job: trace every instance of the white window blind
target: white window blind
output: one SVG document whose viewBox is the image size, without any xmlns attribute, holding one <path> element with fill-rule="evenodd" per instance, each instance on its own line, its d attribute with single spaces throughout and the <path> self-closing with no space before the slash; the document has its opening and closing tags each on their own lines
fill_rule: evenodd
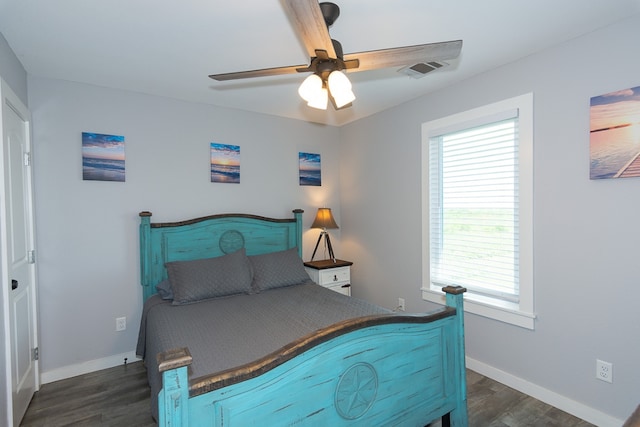
<svg viewBox="0 0 640 427">
<path fill-rule="evenodd" d="M 533 93 L 528 93 L 425 122 L 422 126 L 422 253 L 423 268 L 422 298 L 437 303 L 444 303 L 442 286 L 450 283 L 466 287 L 464 311 L 529 329 L 535 329 L 533 259 Z"/>
<path fill-rule="evenodd" d="M 474 293 L 517 303 L 519 299 L 519 218 L 518 117 L 516 110 L 509 113 L 506 119 L 493 117 L 483 124 L 474 123 L 472 127 L 440 133 L 429 138 L 429 186 L 430 278 L 433 285 L 442 286 L 453 284 L 466 287 L 469 293 Z"/>
</svg>

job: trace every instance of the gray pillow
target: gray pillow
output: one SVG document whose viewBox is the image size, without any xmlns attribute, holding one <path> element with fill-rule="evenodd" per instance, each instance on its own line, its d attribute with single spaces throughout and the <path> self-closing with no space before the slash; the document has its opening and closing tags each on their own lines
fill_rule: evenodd
<svg viewBox="0 0 640 427">
<path fill-rule="evenodd" d="M 252 272 L 244 248 L 236 252 L 219 257 L 194 260 L 169 262 L 165 264 L 173 293 L 173 306 L 195 302 L 204 299 L 251 292 Z"/>
<path fill-rule="evenodd" d="M 163 300 L 173 300 L 173 293 L 170 282 L 167 278 L 156 285 L 156 290 L 157 292 Z"/>
<path fill-rule="evenodd" d="M 301 284 L 311 280 L 304 267 L 303 261 L 299 256 L 296 248 L 287 250 L 248 257 L 253 271 L 253 291 L 258 292 L 270 289 Z"/>
</svg>

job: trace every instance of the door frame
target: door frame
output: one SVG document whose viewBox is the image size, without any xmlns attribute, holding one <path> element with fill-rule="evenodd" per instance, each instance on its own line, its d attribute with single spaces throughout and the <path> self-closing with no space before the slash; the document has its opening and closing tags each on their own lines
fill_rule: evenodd
<svg viewBox="0 0 640 427">
<path fill-rule="evenodd" d="M 0 377 L 0 387 L 4 387 L 7 401 L 6 410 L 6 425 L 14 425 L 13 402 L 13 391 L 11 333 L 11 321 L 9 311 L 10 298 L 9 293 L 11 279 L 9 275 L 9 267 L 7 250 L 8 244 L 7 240 L 6 205 L 3 188 L 0 204 L 0 302 L 2 309 L 2 317 L 0 321 L 4 336 L 3 345 L 0 349 L 4 352 L 5 371 Z M 2 179 L 2 186 L 4 187 L 5 170 L 4 165 L 4 145 L 3 112 L 4 108 L 12 108 L 25 123 L 25 140 L 28 147 L 29 157 L 32 158 L 31 124 L 31 117 L 27 108 L 20 99 L 11 89 L 1 77 L 0 80 L 0 132 L 2 143 L 0 151 L 0 175 Z M 31 230 L 29 243 L 31 250 L 35 250 L 35 221 L 33 179 L 32 167 L 29 167 L 27 174 L 28 185 L 27 206 L 28 216 L 27 220 Z M 38 321 L 37 272 L 36 264 L 32 263 L 29 273 L 33 282 L 33 290 L 31 304 L 31 308 L 34 338 L 34 347 L 38 349 L 38 335 L 39 325 Z M 35 376 L 35 391 L 40 388 L 39 360 L 34 360 Z"/>
</svg>

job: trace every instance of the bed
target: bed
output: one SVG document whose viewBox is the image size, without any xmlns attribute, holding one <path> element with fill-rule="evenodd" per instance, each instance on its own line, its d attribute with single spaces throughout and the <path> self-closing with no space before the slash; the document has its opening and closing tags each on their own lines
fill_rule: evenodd
<svg viewBox="0 0 640 427">
<path fill-rule="evenodd" d="M 395 313 L 364 301 L 334 292 L 311 281 L 302 264 L 302 210 L 294 210 L 292 217 L 280 219 L 244 214 L 220 214 L 174 223 L 151 223 L 151 212 L 140 212 L 140 247 L 141 281 L 145 302 L 136 353 L 144 359 L 152 395 L 152 413 L 160 426 L 194 426 L 301 425 L 424 426 L 441 417 L 444 425 L 467 426 L 463 312 L 463 287 L 445 287 L 446 306 L 425 314 Z"/>
</svg>

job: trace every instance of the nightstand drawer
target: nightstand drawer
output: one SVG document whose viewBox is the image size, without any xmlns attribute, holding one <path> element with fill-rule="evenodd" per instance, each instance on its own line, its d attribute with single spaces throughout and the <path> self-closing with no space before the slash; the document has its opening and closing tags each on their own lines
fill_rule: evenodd
<svg viewBox="0 0 640 427">
<path fill-rule="evenodd" d="M 351 285 L 348 283 L 344 284 L 330 285 L 325 285 L 326 288 L 339 293 L 343 294 L 347 296 L 351 296 Z"/>
<path fill-rule="evenodd" d="M 340 267 L 324 270 L 319 271 L 319 285 L 331 285 L 332 283 L 343 282 L 350 282 L 350 267 Z"/>
</svg>

